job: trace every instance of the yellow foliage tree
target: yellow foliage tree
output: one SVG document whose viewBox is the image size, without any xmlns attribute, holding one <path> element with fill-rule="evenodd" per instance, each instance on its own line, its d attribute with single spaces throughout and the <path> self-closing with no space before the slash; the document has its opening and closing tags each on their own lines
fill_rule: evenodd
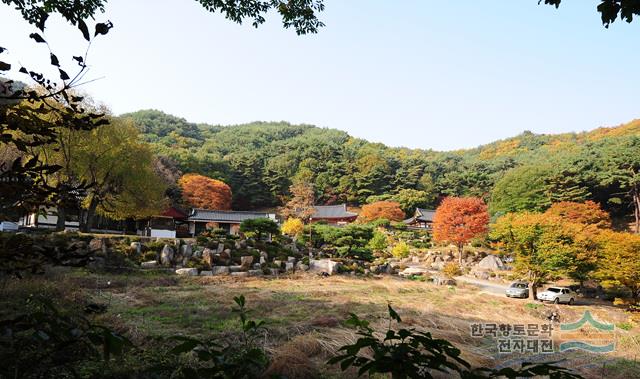
<svg viewBox="0 0 640 379">
<path fill-rule="evenodd" d="M 302 220 L 295 218 L 290 218 L 285 221 L 281 227 L 282 234 L 288 235 L 294 238 L 302 234 L 304 227 Z"/>
</svg>

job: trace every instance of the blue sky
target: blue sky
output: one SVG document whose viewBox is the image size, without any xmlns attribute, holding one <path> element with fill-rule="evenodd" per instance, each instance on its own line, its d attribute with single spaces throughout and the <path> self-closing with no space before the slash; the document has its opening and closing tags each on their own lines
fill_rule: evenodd
<svg viewBox="0 0 640 379">
<path fill-rule="evenodd" d="M 87 79 L 100 79 L 82 87 L 96 99 L 108 105 L 116 114 L 152 107 L 197 122 L 232 124 L 261 120 L 306 123 L 344 130 L 353 135 L 389 145 L 444 150 L 471 147 L 529 130 L 540 133 L 578 131 L 619 124 L 640 117 L 639 101 L 640 21 L 631 24 L 616 22 L 607 30 L 601 25 L 594 0 L 565 0 L 559 9 L 537 4 L 538 0 L 451 0 L 325 0 L 326 10 L 320 17 L 327 25 L 317 35 L 297 36 L 293 30 L 284 30 L 275 15 L 259 28 L 233 24 L 219 15 L 207 13 L 193 0 L 111 0 L 100 20 L 110 19 L 116 26 L 107 37 L 96 40 L 90 51 L 91 70 Z M 48 52 L 37 48 L 25 38 L 33 29 L 17 18 L 17 14 L 4 5 L 0 6 L 0 43 L 10 49 L 11 58 L 26 64 L 47 62 Z M 58 19 L 51 19 L 46 37 L 68 68 L 70 56 L 83 52 L 85 44 L 78 32 Z"/>
</svg>

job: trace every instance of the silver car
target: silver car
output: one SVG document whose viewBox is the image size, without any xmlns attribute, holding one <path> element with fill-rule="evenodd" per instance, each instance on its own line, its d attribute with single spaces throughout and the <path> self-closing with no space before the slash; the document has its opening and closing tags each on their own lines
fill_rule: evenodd
<svg viewBox="0 0 640 379">
<path fill-rule="evenodd" d="M 537 296 L 539 300 L 552 302 L 557 304 L 560 303 L 566 303 L 570 305 L 574 304 L 577 294 L 569 288 L 565 287 L 549 287 L 546 291 L 539 293 Z"/>
<path fill-rule="evenodd" d="M 516 282 L 511 283 L 511 285 L 506 289 L 505 293 L 507 297 L 525 298 L 529 298 L 529 288 L 528 283 L 516 281 Z"/>
</svg>

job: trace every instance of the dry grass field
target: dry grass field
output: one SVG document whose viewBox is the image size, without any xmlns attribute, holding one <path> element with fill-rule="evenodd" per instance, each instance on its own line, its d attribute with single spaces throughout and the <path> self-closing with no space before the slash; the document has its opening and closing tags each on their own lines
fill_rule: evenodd
<svg viewBox="0 0 640 379">
<path fill-rule="evenodd" d="M 374 326 L 383 333 L 389 324 L 387 316 L 387 304 L 391 303 L 403 319 L 403 326 L 429 330 L 437 337 L 447 339 L 463 350 L 464 357 L 474 365 L 495 366 L 518 363 L 527 360 L 568 360 L 562 364 L 574 368 L 587 377 L 625 378 L 640 377 L 640 327 L 628 314 L 608 304 L 574 305 L 547 305 L 486 294 L 471 286 L 447 287 L 393 277 L 363 278 L 340 276 L 324 278 L 311 274 L 265 278 L 236 279 L 229 277 L 179 277 L 164 273 L 96 274 L 81 270 L 50 271 L 45 276 L 4 283 L 1 289 L 0 312 L 2 316 L 19 311 L 21 299 L 25 299 L 31 294 L 40 294 L 56 299 L 57 303 L 80 307 L 89 302 L 108 304 L 107 312 L 97 316 L 97 320 L 127 334 L 134 343 L 143 346 L 156 336 L 186 335 L 193 336 L 221 336 L 232 338 L 239 333 L 239 322 L 231 310 L 234 296 L 245 295 L 252 318 L 266 321 L 266 328 L 260 340 L 272 357 L 270 372 L 296 377 L 355 377 L 353 372 L 342 373 L 337 367 L 327 367 L 324 363 L 342 345 L 356 340 L 355 332 L 343 324 L 351 312 L 371 321 Z M 575 322 L 588 309 L 598 321 L 615 324 L 616 351 L 608 354 L 577 352 L 532 355 L 498 354 L 496 339 L 471 337 L 470 328 L 473 323 L 520 324 L 544 324 L 547 313 L 558 308 L 562 322 Z M 594 331 L 584 328 L 579 331 L 586 336 Z"/>
</svg>

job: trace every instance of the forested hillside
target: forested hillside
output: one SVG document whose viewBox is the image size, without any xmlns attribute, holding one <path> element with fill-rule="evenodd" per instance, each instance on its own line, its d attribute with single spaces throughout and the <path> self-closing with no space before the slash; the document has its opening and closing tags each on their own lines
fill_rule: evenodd
<svg viewBox="0 0 640 379">
<path fill-rule="evenodd" d="M 235 209 L 247 209 L 279 205 L 287 198 L 289 186 L 298 179 L 314 184 L 318 203 L 348 202 L 353 205 L 361 205 L 374 200 L 392 198 L 410 209 L 414 206 L 433 207 L 442 196 L 451 195 L 481 196 L 489 203 L 493 214 L 513 211 L 546 209 L 553 201 L 594 199 L 616 216 L 633 214 L 634 198 L 638 179 L 626 174 L 626 167 L 640 164 L 640 120 L 612 128 L 600 128 L 589 132 L 552 135 L 541 135 L 525 132 L 518 136 L 471 149 L 448 152 L 390 147 L 351 137 L 345 132 L 306 125 L 294 125 L 284 122 L 257 122 L 243 125 L 223 126 L 191 123 L 183 119 L 153 110 L 145 110 L 121 116 L 133 119 L 158 155 L 171 158 L 183 172 L 194 172 L 223 180 L 232 187 Z"/>
</svg>

